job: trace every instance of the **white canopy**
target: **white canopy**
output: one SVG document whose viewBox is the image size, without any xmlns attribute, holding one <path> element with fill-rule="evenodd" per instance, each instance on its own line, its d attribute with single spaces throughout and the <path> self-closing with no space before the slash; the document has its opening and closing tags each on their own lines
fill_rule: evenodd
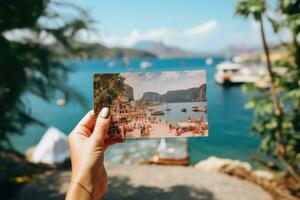
<svg viewBox="0 0 300 200">
<path fill-rule="evenodd" d="M 66 135 L 56 128 L 52 127 L 50 127 L 46 132 L 36 147 L 33 153 L 32 158 L 32 162 L 39 163 L 50 164 L 61 163 L 70 156 L 69 148 L 68 144 L 67 137 Z"/>
<path fill-rule="evenodd" d="M 187 122 L 178 122 L 179 127 L 183 128 L 194 127 L 196 126 L 195 123 Z"/>
</svg>

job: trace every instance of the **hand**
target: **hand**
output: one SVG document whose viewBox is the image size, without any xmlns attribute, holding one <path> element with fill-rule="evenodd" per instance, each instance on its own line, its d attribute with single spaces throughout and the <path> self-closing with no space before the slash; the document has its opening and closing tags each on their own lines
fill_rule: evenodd
<svg viewBox="0 0 300 200">
<path fill-rule="evenodd" d="M 103 163 L 104 161 L 104 152 L 109 146 L 115 143 L 124 142 L 124 139 L 115 140 L 107 138 L 107 134 L 109 129 L 111 115 L 110 117 L 109 109 L 105 107 L 101 111 L 96 121 L 95 122 L 94 112 L 90 110 L 86 115 L 78 124 L 70 134 L 68 138 L 69 142 L 72 168 L 72 175 L 70 185 L 67 194 L 66 199 L 98 199 L 102 197 L 107 190 L 107 174 Z"/>
</svg>

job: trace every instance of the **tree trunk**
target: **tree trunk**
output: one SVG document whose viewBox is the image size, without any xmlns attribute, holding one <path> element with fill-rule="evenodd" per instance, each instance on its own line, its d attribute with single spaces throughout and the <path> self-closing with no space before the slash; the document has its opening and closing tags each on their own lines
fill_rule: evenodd
<svg viewBox="0 0 300 200">
<path fill-rule="evenodd" d="M 299 67 L 300 69 L 300 48 L 299 44 L 297 40 L 297 33 L 293 33 L 293 44 L 295 49 L 293 50 L 295 51 L 294 54 L 295 56 L 294 61 L 298 69 Z"/>
<path fill-rule="evenodd" d="M 272 96 L 273 104 L 274 102 L 275 115 L 278 116 L 282 115 L 283 114 L 281 106 L 279 100 L 277 96 L 277 92 L 276 91 L 274 77 L 272 69 L 272 65 L 270 59 L 270 55 L 267 43 L 265 37 L 264 29 L 263 25 L 263 21 L 261 17 L 260 22 L 260 28 L 263 45 L 264 50 L 266 58 L 267 64 L 267 68 L 270 79 L 270 91 Z"/>
<path fill-rule="evenodd" d="M 278 98 L 276 89 L 275 84 L 274 75 L 272 69 L 272 65 L 270 59 L 270 55 L 268 46 L 266 41 L 263 23 L 263 19 L 261 17 L 260 20 L 260 28 L 263 46 L 266 58 L 267 64 L 267 69 L 270 79 L 270 90 L 274 107 L 274 111 L 277 123 L 277 130 L 276 135 L 277 141 L 276 150 L 286 170 L 299 182 L 300 182 L 300 178 L 296 172 L 294 170 L 288 163 L 286 160 L 286 153 L 287 155 L 286 147 L 284 141 L 283 130 L 282 126 L 283 120 L 283 111 L 279 98 Z"/>
</svg>

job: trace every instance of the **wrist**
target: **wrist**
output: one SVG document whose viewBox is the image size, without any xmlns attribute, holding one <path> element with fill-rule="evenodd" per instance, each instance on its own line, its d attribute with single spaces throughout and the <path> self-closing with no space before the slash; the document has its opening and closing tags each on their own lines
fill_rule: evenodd
<svg viewBox="0 0 300 200">
<path fill-rule="evenodd" d="M 80 199 L 87 200 L 93 200 L 94 198 L 93 194 L 85 188 L 82 184 L 74 182 L 70 182 L 66 198 L 66 200 Z"/>
<path fill-rule="evenodd" d="M 91 173 L 95 170 L 88 170 L 80 173 L 79 172 L 77 176 L 71 178 L 71 183 L 75 183 L 83 187 L 93 198 L 94 199 L 100 199 L 104 194 L 104 193 L 101 188 L 101 182 L 99 182 L 98 177 L 96 174 L 100 172 L 98 171 L 93 172 L 95 173 Z"/>
<path fill-rule="evenodd" d="M 81 172 L 83 173 L 80 173 L 75 176 L 73 176 L 70 183 L 73 184 L 77 184 L 83 187 L 91 194 L 93 194 L 94 189 L 93 185 L 94 187 L 94 182 L 92 176 L 88 174 Z"/>
</svg>

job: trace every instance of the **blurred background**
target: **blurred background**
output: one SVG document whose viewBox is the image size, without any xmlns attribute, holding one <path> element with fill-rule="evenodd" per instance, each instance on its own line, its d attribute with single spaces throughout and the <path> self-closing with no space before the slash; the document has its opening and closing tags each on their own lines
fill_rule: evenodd
<svg viewBox="0 0 300 200">
<path fill-rule="evenodd" d="M 0 190 L 6 199 L 63 199 L 70 172 L 69 155 L 66 136 L 89 109 L 93 109 L 93 72 L 110 72 L 114 73 L 131 71 L 148 72 L 206 69 L 209 137 L 181 139 L 131 139 L 108 150 L 105 161 L 112 175 L 110 182 L 110 190 L 105 199 L 138 199 L 147 195 L 151 199 L 241 199 L 239 194 L 243 194 L 244 199 L 295 199 L 300 198 L 300 1 L 296 0 L 267 0 L 189 1 L 175 0 L 143 2 L 139 1 L 97 1 L 69 0 L 65 1 L 43 0 L 16 0 L 0 2 L 0 164 Z M 143 179 L 147 170 L 153 174 L 153 180 Z M 160 185 L 158 176 L 167 178 Z M 178 174 L 175 178 L 170 175 L 173 171 Z M 241 179 L 246 180 L 247 184 L 240 184 Z M 230 187 L 225 192 L 224 184 Z M 237 188 L 237 193 L 229 193 Z"/>
</svg>

